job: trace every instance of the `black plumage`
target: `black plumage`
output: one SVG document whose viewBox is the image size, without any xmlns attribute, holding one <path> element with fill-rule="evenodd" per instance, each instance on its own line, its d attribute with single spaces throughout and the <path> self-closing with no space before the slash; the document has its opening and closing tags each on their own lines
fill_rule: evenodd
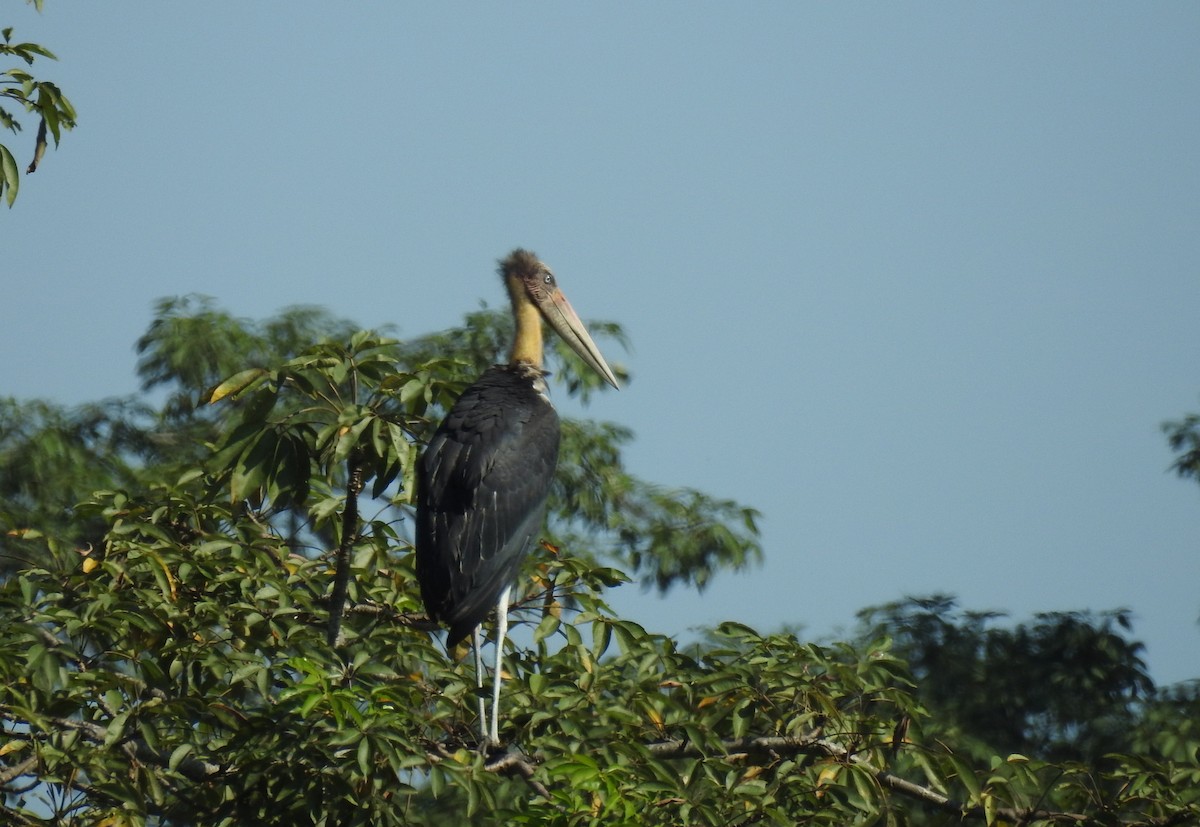
<svg viewBox="0 0 1200 827">
<path fill-rule="evenodd" d="M 545 395 L 542 371 L 521 364 L 493 366 L 462 394 L 431 440 L 418 466 L 417 573 L 428 614 L 449 626 L 448 647 L 470 634 L 496 605 L 500 592 L 514 580 L 520 565 L 541 528 L 547 496 L 557 461 L 560 436 L 558 416 Z"/>
</svg>

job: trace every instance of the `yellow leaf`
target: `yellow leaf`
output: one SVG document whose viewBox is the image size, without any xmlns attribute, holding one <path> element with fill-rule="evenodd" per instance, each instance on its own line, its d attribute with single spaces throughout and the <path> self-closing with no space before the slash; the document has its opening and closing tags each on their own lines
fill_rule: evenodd
<svg viewBox="0 0 1200 827">
<path fill-rule="evenodd" d="M 663 729 L 663 719 L 660 713 L 655 708 L 649 708 L 647 711 L 647 716 L 657 729 Z"/>
<path fill-rule="evenodd" d="M 23 539 L 38 539 L 44 536 L 42 532 L 31 528 L 21 528 L 17 529 L 13 529 L 6 532 L 7 536 L 17 537 Z"/>
<path fill-rule="evenodd" d="M 837 765 L 828 765 L 818 774 L 817 785 L 822 786 L 832 783 L 836 780 L 841 768 Z"/>
<path fill-rule="evenodd" d="M 0 756 L 6 755 L 12 752 L 18 751 L 29 745 L 28 742 L 23 740 L 10 740 L 0 748 Z"/>
<path fill-rule="evenodd" d="M 163 572 L 167 583 L 170 595 L 170 599 L 173 601 L 178 599 L 177 587 L 175 579 L 169 567 L 157 553 L 152 552 L 148 552 L 149 556 L 159 565 Z"/>
<path fill-rule="evenodd" d="M 269 373 L 263 368 L 252 368 L 238 373 L 215 386 L 208 394 L 207 402 L 213 404 L 228 396 L 233 395 L 245 389 L 260 377 Z"/>
<path fill-rule="evenodd" d="M 90 557 L 83 560 L 82 565 L 82 572 L 88 575 L 100 565 L 99 561 L 95 558 Z"/>
</svg>

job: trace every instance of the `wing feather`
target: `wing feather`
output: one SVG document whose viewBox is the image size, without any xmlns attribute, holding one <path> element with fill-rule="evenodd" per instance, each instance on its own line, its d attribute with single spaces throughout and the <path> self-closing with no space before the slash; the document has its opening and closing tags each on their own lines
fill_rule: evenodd
<svg viewBox="0 0 1200 827">
<path fill-rule="evenodd" d="M 430 442 L 418 466 L 417 571 L 427 612 L 450 626 L 451 645 L 480 623 L 494 606 L 503 588 L 513 581 L 523 559 L 541 527 L 546 499 L 557 461 L 559 430 L 557 414 L 528 378 L 501 366 L 490 370 L 462 394 Z"/>
</svg>

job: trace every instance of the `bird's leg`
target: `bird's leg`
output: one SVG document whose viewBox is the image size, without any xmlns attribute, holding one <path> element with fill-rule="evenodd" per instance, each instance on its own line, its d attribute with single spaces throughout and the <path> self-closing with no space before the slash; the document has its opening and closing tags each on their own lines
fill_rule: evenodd
<svg viewBox="0 0 1200 827">
<path fill-rule="evenodd" d="M 508 626 L 508 612 L 512 587 L 507 585 L 499 596 L 497 607 L 497 620 L 496 643 L 494 661 L 492 711 L 490 737 L 492 744 L 499 745 L 498 726 L 499 703 L 502 679 L 502 660 L 504 644 Z"/>
<path fill-rule="evenodd" d="M 477 697 L 481 736 L 482 740 L 486 743 L 489 735 L 488 723 L 486 715 L 486 703 L 483 689 L 484 685 L 482 647 L 482 626 L 476 626 L 473 631 L 473 648 L 477 688 Z"/>
</svg>

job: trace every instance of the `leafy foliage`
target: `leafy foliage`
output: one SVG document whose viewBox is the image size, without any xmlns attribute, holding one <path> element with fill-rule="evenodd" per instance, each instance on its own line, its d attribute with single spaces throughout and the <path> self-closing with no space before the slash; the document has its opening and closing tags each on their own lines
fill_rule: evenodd
<svg viewBox="0 0 1200 827">
<path fill-rule="evenodd" d="M 67 411 L 41 400 L 22 402 L 12 399 L 0 399 L 0 496 L 5 504 L 0 513 L 0 571 L 41 558 L 36 546 L 25 543 L 26 530 L 35 528 L 53 548 L 100 542 L 104 525 L 81 517 L 73 507 L 96 490 L 131 485 L 137 477 L 137 457 L 148 450 L 148 435 L 136 424 L 148 411 L 134 400 L 108 400 Z"/>
<path fill-rule="evenodd" d="M 1037 614 L 1032 621 L 1007 628 L 992 625 L 1002 614 L 960 611 L 952 597 L 935 594 L 860 611 L 867 640 L 882 633 L 894 636 L 896 653 L 907 661 L 920 685 L 919 694 L 944 729 L 979 745 L 977 753 L 984 757 L 991 751 L 1035 754 L 1056 760 L 1095 762 L 1110 752 L 1127 748 L 1140 702 L 1153 696 L 1154 686 L 1141 659 L 1141 644 L 1124 638 L 1131 627 L 1129 612 L 1122 610 L 1103 613 L 1059 612 Z"/>
<path fill-rule="evenodd" d="M 48 136 L 53 138 L 56 148 L 60 140 L 62 131 L 74 127 L 76 115 L 72 104 L 54 83 L 36 79 L 28 70 L 38 57 L 56 61 L 56 56 L 43 46 L 28 42 L 13 42 L 13 27 L 0 28 L 0 56 L 16 58 L 22 65 L 0 72 L 0 104 L 11 101 L 28 113 L 33 114 L 39 119 L 33 159 L 25 171 L 30 174 L 37 169 L 48 143 Z M 11 151 L 0 143 L 0 193 L 11 208 L 19 191 L 20 178 L 18 165 Z M 0 127 L 14 133 L 21 131 L 22 124 L 10 110 L 0 105 Z M 41 1 L 36 6 L 41 11 Z"/>
<path fill-rule="evenodd" d="M 648 584 L 704 583 L 690 572 L 738 565 L 757 556 L 756 514 L 734 503 L 644 483 L 622 470 L 619 451 L 629 432 L 611 424 L 570 422 L 546 541 L 531 558 L 513 614 L 516 642 L 505 654 L 504 749 L 478 750 L 473 669 L 446 656 L 420 607 L 407 531 L 414 456 L 446 406 L 479 367 L 494 358 L 503 323 L 492 313 L 475 314 L 465 329 L 406 343 L 328 323 L 335 334 L 302 349 L 293 345 L 330 321 L 304 312 L 275 327 L 231 319 L 204 302 L 164 305 L 141 346 L 143 382 L 168 397 L 161 411 L 131 400 L 98 409 L 97 422 L 38 403 L 9 403 L 5 459 L 38 456 L 57 462 L 42 487 L 22 487 L 4 515 L 23 562 L 0 581 L 0 810 L 9 824 L 147 825 L 536 823 L 541 824 L 899 824 L 925 817 L 948 822 L 1170 824 L 1200 819 L 1198 735 L 1186 726 L 1168 743 L 1148 725 L 1136 737 L 1142 751 L 1091 763 L 984 751 L 929 716 L 919 687 L 954 664 L 901 659 L 917 650 L 877 634 L 851 644 L 820 646 L 730 622 L 714 628 L 704 644 L 687 648 L 612 613 L 604 594 L 629 579 L 608 561 L 631 562 Z M 1046 629 L 1081 641 L 1108 640 L 1105 617 L 1080 616 Z M 1160 724 L 1196 708 L 1194 694 L 1157 702 L 1148 721 Z M 569 365 L 555 368 L 579 396 L 600 390 Z M 901 624 L 879 617 L 879 632 L 895 633 Z M 1032 628 L 1031 647 L 1051 645 Z"/>
</svg>

